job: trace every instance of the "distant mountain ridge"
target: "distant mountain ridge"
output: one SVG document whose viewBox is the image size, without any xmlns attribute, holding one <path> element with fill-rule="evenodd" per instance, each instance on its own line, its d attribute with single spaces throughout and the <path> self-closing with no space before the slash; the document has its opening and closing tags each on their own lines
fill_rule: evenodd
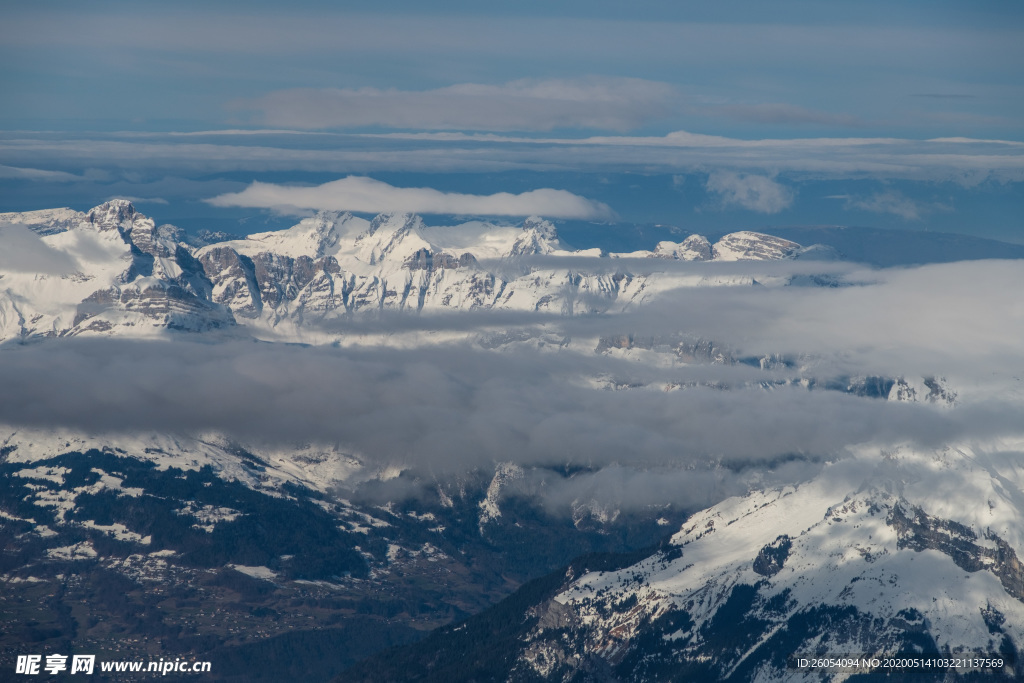
<svg viewBox="0 0 1024 683">
<path fill-rule="evenodd" d="M 308 325 L 364 311 L 434 311 L 484 309 L 573 313 L 618 309 L 641 302 L 682 280 L 669 274 L 589 273 L 583 268 L 532 268 L 527 272 L 496 273 L 481 266 L 481 261 L 502 262 L 528 257 L 598 258 L 600 250 L 572 251 L 564 248 L 552 223 L 532 216 L 516 227 L 475 221 L 452 226 L 427 226 L 413 214 L 382 214 L 369 221 L 349 213 L 321 212 L 285 230 L 253 234 L 243 238 L 213 233 L 190 239 L 176 226 L 158 225 L 125 200 L 111 200 L 85 213 L 62 209 L 0 214 L 0 223 L 25 225 L 51 248 L 73 258 L 78 270 L 63 274 L 5 273 L 0 302 L 0 339 L 97 334 L 148 336 L 166 329 L 200 331 L 244 325 L 252 329 L 273 329 L 303 339 Z M 694 261 L 770 260 L 795 258 L 808 251 L 795 242 L 751 231 L 728 234 L 714 244 L 696 234 L 678 243 L 663 241 L 653 250 L 606 256 Z M 750 277 L 716 277 L 713 284 L 752 284 Z M 690 274 L 685 278 L 690 285 L 711 282 Z"/>
</svg>

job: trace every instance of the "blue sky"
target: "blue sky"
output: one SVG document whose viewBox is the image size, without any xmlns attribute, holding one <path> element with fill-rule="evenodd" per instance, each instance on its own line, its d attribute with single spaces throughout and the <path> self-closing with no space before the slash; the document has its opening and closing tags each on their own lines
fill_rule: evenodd
<svg viewBox="0 0 1024 683">
<path fill-rule="evenodd" d="M 496 10 L 486 3 L 312 2 L 287 7 L 274 3 L 55 3 L 0 9 L 0 198 L 0 211 L 66 205 L 83 209 L 113 196 L 135 197 L 145 212 L 194 230 L 203 225 L 247 231 L 252 225 L 287 224 L 287 206 L 270 210 L 249 184 L 318 186 L 356 174 L 402 187 L 424 187 L 462 195 L 561 189 L 611 209 L 591 220 L 671 224 L 699 232 L 778 225 L 839 224 L 952 231 L 1024 243 L 1024 9 L 1015 2 L 706 3 L 518 2 Z M 304 198 L 309 203 L 337 204 L 336 184 Z M 247 206 L 203 201 L 228 194 Z"/>
</svg>

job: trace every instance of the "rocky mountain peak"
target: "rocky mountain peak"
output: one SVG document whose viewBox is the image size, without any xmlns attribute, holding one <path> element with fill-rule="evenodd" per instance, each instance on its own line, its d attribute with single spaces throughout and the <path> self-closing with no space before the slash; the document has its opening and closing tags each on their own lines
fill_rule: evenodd
<svg viewBox="0 0 1024 683">
<path fill-rule="evenodd" d="M 377 215 L 371 222 L 366 235 L 373 235 L 382 229 L 388 229 L 392 232 L 397 233 L 402 233 L 407 232 L 417 227 L 422 227 L 423 223 L 421 217 L 415 214 L 409 213 L 396 212 L 394 213 L 382 213 Z"/>
<path fill-rule="evenodd" d="M 706 261 L 712 259 L 712 247 L 707 238 L 701 235 L 694 234 L 679 243 L 668 241 L 661 241 L 652 253 L 653 257 L 692 261 Z"/>
<path fill-rule="evenodd" d="M 550 222 L 532 215 L 525 220 L 522 228 L 523 233 L 515 242 L 511 250 L 511 255 L 519 256 L 550 254 L 559 248 L 557 232 L 554 225 Z"/>
<path fill-rule="evenodd" d="M 341 237 L 339 226 L 352 217 L 351 212 L 319 211 L 310 220 L 313 225 L 313 238 L 316 244 L 315 255 L 318 259 L 336 247 Z"/>
<path fill-rule="evenodd" d="M 119 229 L 123 231 L 130 231 L 136 218 L 146 218 L 140 214 L 129 200 L 121 199 L 113 199 L 90 210 L 86 215 L 86 220 L 102 230 L 111 229 Z"/>
<path fill-rule="evenodd" d="M 537 216 L 531 216 L 526 218 L 523 224 L 523 231 L 535 231 L 541 237 L 547 240 L 554 241 L 558 239 L 557 232 L 555 226 L 549 221 Z"/>
<path fill-rule="evenodd" d="M 774 236 L 751 231 L 741 231 L 724 235 L 712 248 L 713 259 L 723 261 L 748 260 L 766 260 L 790 258 L 802 248 L 800 244 Z"/>
</svg>

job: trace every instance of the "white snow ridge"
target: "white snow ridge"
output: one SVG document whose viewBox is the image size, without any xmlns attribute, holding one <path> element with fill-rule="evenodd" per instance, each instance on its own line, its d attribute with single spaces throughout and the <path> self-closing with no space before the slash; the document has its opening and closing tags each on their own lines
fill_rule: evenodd
<svg viewBox="0 0 1024 683">
<path fill-rule="evenodd" d="M 563 246 L 552 223 L 533 216 L 518 226 L 475 221 L 449 226 L 426 226 L 420 217 L 409 214 L 382 214 L 369 221 L 349 213 L 321 212 L 285 230 L 254 234 L 241 239 L 193 247 L 182 230 L 169 225 L 158 226 L 126 200 L 113 200 L 84 213 L 66 209 L 0 214 L 0 223 L 22 224 L 37 233 L 45 246 L 78 265 L 73 271 L 59 274 L 0 272 L 0 339 L 85 335 L 154 336 L 168 330 L 201 331 L 242 325 L 255 334 L 284 334 L 303 341 L 330 341 L 314 325 L 355 313 L 387 310 L 425 312 L 479 309 L 586 313 L 597 310 L 620 311 L 671 288 L 712 283 L 701 276 L 660 273 L 645 275 L 588 273 L 562 267 L 531 266 L 526 273 L 483 267 L 480 262 L 511 261 L 525 257 L 596 257 L 600 250 L 572 251 Z M 660 242 L 654 250 L 609 256 L 696 261 L 788 259 L 797 253 L 800 245 L 757 232 L 727 234 L 713 246 L 702 236 L 692 235 L 679 243 Z M 751 285 L 750 277 L 719 277 L 713 284 Z"/>
</svg>

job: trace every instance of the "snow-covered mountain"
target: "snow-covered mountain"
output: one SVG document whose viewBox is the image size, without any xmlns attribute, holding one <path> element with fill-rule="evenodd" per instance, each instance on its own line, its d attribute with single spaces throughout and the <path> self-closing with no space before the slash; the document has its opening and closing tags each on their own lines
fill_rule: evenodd
<svg viewBox="0 0 1024 683">
<path fill-rule="evenodd" d="M 432 482 L 422 497 L 351 501 L 336 486 L 341 481 L 396 478 L 397 472 L 373 470 L 338 446 L 307 444 L 273 448 L 248 448 L 223 436 L 140 433 L 88 436 L 72 430 L 12 429 L 0 432 L 0 574 L 7 627 L 0 635 L 0 667 L 14 667 L 12 654 L 28 636 L 37 650 L 83 649 L 113 645 L 123 658 L 207 657 L 221 672 L 213 680 L 283 680 L 289 663 L 246 650 L 287 645 L 289 652 L 321 647 L 318 680 L 326 680 L 349 664 L 387 646 L 418 639 L 427 630 L 491 605 L 522 581 L 589 551 L 621 549 L 621 535 L 641 544 L 655 542 L 663 530 L 649 515 L 623 516 L 598 528 L 579 528 L 540 509 L 510 510 L 481 524 L 481 505 L 498 486 L 483 472 L 468 472 L 454 480 Z M 681 514 L 661 511 L 680 523 Z"/>
<path fill-rule="evenodd" d="M 482 309 L 553 312 L 557 314 L 622 310 L 675 286 L 751 284 L 751 278 L 671 274 L 588 273 L 586 268 L 545 267 L 543 257 L 599 257 L 599 250 L 569 251 L 560 243 L 552 223 L 533 217 L 516 226 L 471 222 L 450 226 L 426 226 L 420 217 L 407 214 L 382 214 L 369 221 L 348 213 L 322 212 L 285 230 L 250 235 L 246 238 L 194 246 L 178 227 L 156 224 L 124 200 L 113 200 L 84 213 L 66 209 L 0 214 L 0 222 L 25 226 L 37 233 L 47 246 L 72 260 L 76 267 L 60 273 L 0 272 L 0 339 L 93 334 L 148 336 L 166 329 L 205 330 L 242 324 L 255 332 L 273 330 L 305 339 L 302 327 L 366 311 L 436 311 Z M 786 259 L 801 253 L 801 245 L 760 233 L 742 232 L 727 235 L 713 245 L 697 234 L 679 243 L 662 242 L 652 251 L 609 256 L 704 261 Z M 500 267 L 523 257 L 538 258 L 527 268 Z"/>
<path fill-rule="evenodd" d="M 474 222 L 451 226 L 426 226 L 417 215 L 384 213 L 369 221 L 347 214 L 322 212 L 287 230 L 251 235 L 247 238 L 203 247 L 195 254 L 214 286 L 213 300 L 230 308 L 238 319 L 257 327 L 300 329 L 303 323 L 323 321 L 353 313 L 394 310 L 428 312 L 483 309 L 552 312 L 557 314 L 621 310 L 680 284 L 713 284 L 700 276 L 635 275 L 627 271 L 611 274 L 589 273 L 582 258 L 579 267 L 545 267 L 543 257 L 600 257 L 600 250 L 570 251 L 561 244 L 551 222 L 529 217 L 520 227 Z M 720 240 L 722 255 L 718 260 L 786 258 L 800 250 L 798 245 L 755 233 L 736 233 Z M 678 244 L 662 242 L 655 251 L 610 255 L 689 260 L 714 260 L 713 249 L 705 238 L 694 235 Z M 525 257 L 536 257 L 527 269 L 501 268 L 501 264 Z M 750 278 L 736 277 L 715 284 L 751 284 Z M 746 251 L 730 246 L 735 242 L 745 245 Z"/>
<path fill-rule="evenodd" d="M 114 200 L 83 213 L 62 209 L 0 215 L 0 223 L 21 224 L 35 231 L 49 248 L 69 258 L 75 267 L 60 273 L 0 272 L 0 339 L 71 335 L 87 333 L 118 333 L 144 337 L 162 329 L 207 330 L 234 324 L 232 313 L 211 301 L 212 285 L 183 240 L 183 232 L 172 226 L 156 226 L 153 220 L 138 213 L 128 201 Z"/>
<path fill-rule="evenodd" d="M 439 630 L 430 640 L 354 669 L 351 680 L 378 681 L 402 670 L 427 670 L 424 681 L 457 677 L 513 681 L 831 681 L 858 680 L 870 671 L 868 666 L 797 668 L 799 658 L 852 658 L 859 661 L 920 654 L 995 658 L 1001 666 L 913 671 L 909 680 L 1020 680 L 1024 669 L 1018 655 L 1024 643 L 1024 478 L 1019 461 L 1022 441 L 941 447 L 932 451 L 912 447 L 866 448 L 851 457 L 827 464 L 818 475 L 803 483 L 762 490 L 726 500 L 689 518 L 669 542 L 642 558 L 581 558 L 565 572 L 534 583 L 499 605 L 463 623 Z M 891 670 L 896 681 L 908 671 Z"/>
<path fill-rule="evenodd" d="M 787 655 L 890 655 L 925 651 L 950 654 L 1002 653 L 1008 659 L 1024 645 L 1024 501 L 1020 494 L 1024 484 L 1019 463 L 1003 449 L 1019 450 L 1021 445 L 994 444 L 989 447 L 947 447 L 931 453 L 898 448 L 828 465 L 820 476 L 804 484 L 757 492 L 725 501 L 690 518 L 665 549 L 622 570 L 581 575 L 540 610 L 541 620 L 525 638 L 519 667 L 564 681 L 581 661 L 549 621 L 556 616 L 568 629 L 575 647 L 596 655 L 625 680 L 660 680 L 663 671 L 688 671 L 693 680 L 820 680 L 818 672 L 802 676 L 787 667 Z M 825 679 L 843 680 L 854 672 L 848 671 Z M 1012 665 L 1004 670 L 1005 679 L 1015 678 Z"/>
</svg>

